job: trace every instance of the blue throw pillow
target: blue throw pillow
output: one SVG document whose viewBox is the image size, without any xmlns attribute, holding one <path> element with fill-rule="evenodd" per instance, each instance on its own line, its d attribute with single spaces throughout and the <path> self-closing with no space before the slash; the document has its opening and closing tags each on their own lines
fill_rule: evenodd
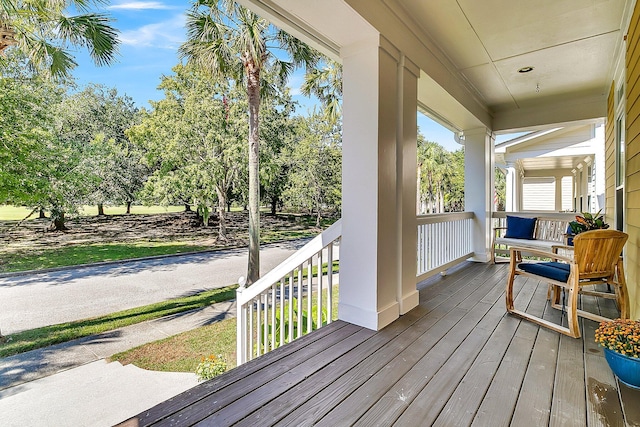
<svg viewBox="0 0 640 427">
<path fill-rule="evenodd" d="M 537 218 L 526 218 L 506 215 L 507 228 L 505 236 L 507 238 L 511 238 L 526 239 L 530 240 L 534 239 L 533 235 Z"/>
<path fill-rule="evenodd" d="M 566 232 L 566 244 L 569 246 L 574 246 L 573 240 L 575 236 L 573 233 L 571 226 L 569 225 Z"/>
</svg>

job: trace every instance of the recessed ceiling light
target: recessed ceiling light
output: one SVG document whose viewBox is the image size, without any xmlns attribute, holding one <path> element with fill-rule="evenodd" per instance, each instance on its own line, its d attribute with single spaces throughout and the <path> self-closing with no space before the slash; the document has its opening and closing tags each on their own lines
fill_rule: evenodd
<svg viewBox="0 0 640 427">
<path fill-rule="evenodd" d="M 533 71 L 534 67 L 530 66 L 526 66 L 518 70 L 519 73 L 527 73 Z"/>
</svg>

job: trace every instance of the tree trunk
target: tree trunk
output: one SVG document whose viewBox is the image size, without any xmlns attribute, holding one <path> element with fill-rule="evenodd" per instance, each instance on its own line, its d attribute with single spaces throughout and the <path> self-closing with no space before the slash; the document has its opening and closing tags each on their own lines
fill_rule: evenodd
<svg viewBox="0 0 640 427">
<path fill-rule="evenodd" d="M 130 214 L 131 212 L 131 208 L 132 202 L 130 201 L 129 200 L 126 204 L 126 214 Z"/>
<path fill-rule="evenodd" d="M 187 212 L 191 212 L 192 210 L 191 211 L 191 207 L 190 205 L 185 203 L 184 206 L 185 210 L 183 211 Z"/>
<path fill-rule="evenodd" d="M 102 203 L 100 203 L 97 205 L 98 211 L 98 216 L 105 216 L 104 209 L 104 207 Z"/>
<path fill-rule="evenodd" d="M 277 197 L 272 197 L 271 200 L 271 214 L 272 216 L 276 216 L 277 211 L 277 207 L 278 201 L 279 201 Z"/>
<path fill-rule="evenodd" d="M 53 218 L 51 228 L 54 231 L 64 231 L 68 230 L 68 229 L 65 224 L 65 216 L 64 212 L 61 212 L 56 215 L 52 215 Z"/>
<path fill-rule="evenodd" d="M 218 199 L 219 226 L 219 239 L 227 240 L 226 228 L 226 224 L 225 209 L 227 204 L 226 201 L 226 192 L 221 191 L 217 186 L 216 188 Z"/>
<path fill-rule="evenodd" d="M 42 219 L 46 218 L 45 212 L 43 208 L 40 208 L 39 211 L 39 218 Z"/>
<path fill-rule="evenodd" d="M 260 276 L 260 229 L 259 206 L 260 199 L 259 184 L 259 117 L 260 95 L 260 71 L 259 66 L 252 61 L 247 61 L 245 65 L 247 73 L 247 86 L 249 110 L 249 204 L 249 252 L 248 261 L 247 284 L 250 285 L 258 280 Z"/>
</svg>

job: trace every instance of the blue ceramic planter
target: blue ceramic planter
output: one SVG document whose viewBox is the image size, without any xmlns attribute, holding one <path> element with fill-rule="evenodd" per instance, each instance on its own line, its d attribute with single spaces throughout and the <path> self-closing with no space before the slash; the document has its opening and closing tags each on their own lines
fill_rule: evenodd
<svg viewBox="0 0 640 427">
<path fill-rule="evenodd" d="M 640 389 L 640 358 L 634 358 L 623 355 L 607 348 L 604 348 L 605 357 L 613 373 L 618 377 L 619 381 L 630 387 L 637 389 Z"/>
</svg>

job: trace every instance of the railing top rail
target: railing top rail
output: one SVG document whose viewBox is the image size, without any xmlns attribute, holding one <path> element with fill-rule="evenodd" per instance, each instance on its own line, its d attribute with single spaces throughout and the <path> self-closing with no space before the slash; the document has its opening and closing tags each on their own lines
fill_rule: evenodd
<svg viewBox="0 0 640 427">
<path fill-rule="evenodd" d="M 530 218 L 535 217 L 552 218 L 560 220 L 575 220 L 576 212 L 560 212 L 538 211 L 515 212 L 493 211 L 492 214 L 492 218 L 506 218 L 507 215 L 511 216 L 526 217 Z"/>
<path fill-rule="evenodd" d="M 454 221 L 466 219 L 471 219 L 475 216 L 473 212 L 469 211 L 470 212 L 457 212 L 443 213 L 433 214 L 417 215 L 417 225 L 440 223 L 450 221 Z"/>
<path fill-rule="evenodd" d="M 288 258 L 275 268 L 263 276 L 257 281 L 250 286 L 245 288 L 238 288 L 237 297 L 237 302 L 238 306 L 244 304 L 259 295 L 298 267 L 304 262 L 319 252 L 330 243 L 339 238 L 342 232 L 341 227 L 342 218 L 340 219 L 310 241 L 299 250 Z"/>
</svg>

